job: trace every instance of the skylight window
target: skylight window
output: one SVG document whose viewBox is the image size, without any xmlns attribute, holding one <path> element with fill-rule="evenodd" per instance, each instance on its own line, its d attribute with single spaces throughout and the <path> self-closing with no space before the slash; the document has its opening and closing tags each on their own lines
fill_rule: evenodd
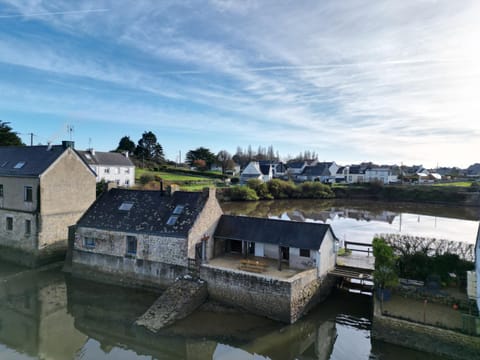
<svg viewBox="0 0 480 360">
<path fill-rule="evenodd" d="M 14 169 L 19 169 L 23 168 L 26 162 L 25 161 L 21 161 L 17 163 L 16 164 L 14 167 Z"/>
<path fill-rule="evenodd" d="M 177 215 L 173 215 L 171 216 L 170 216 L 167 222 L 167 225 L 172 226 L 175 224 L 178 218 L 178 216 Z"/>
<path fill-rule="evenodd" d="M 120 205 L 119 210 L 122 211 L 130 211 L 134 204 L 133 202 L 124 202 Z"/>
<path fill-rule="evenodd" d="M 4 161 L 1 165 L 0 167 L 2 167 L 2 168 L 6 166 L 8 163 L 8 161 Z"/>
<path fill-rule="evenodd" d="M 178 215 L 182 213 L 185 206 L 183 205 L 177 205 L 174 210 L 173 213 L 174 215 Z"/>
</svg>

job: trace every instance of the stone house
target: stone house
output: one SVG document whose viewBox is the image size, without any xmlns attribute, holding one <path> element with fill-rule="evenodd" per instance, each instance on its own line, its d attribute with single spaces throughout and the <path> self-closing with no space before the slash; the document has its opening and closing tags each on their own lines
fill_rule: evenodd
<svg viewBox="0 0 480 360">
<path fill-rule="evenodd" d="M 215 248 L 214 257 L 222 256 L 227 253 L 235 253 L 263 258 L 278 260 L 279 268 L 283 263 L 290 267 L 298 269 L 317 269 L 317 277 L 322 277 L 335 267 L 337 240 L 329 224 L 310 223 L 264 218 L 259 218 L 242 216 L 222 215 L 214 234 Z"/>
<path fill-rule="evenodd" d="M 135 166 L 129 158 L 127 151 L 125 154 L 113 152 L 101 152 L 90 149 L 86 151 L 78 151 L 84 160 L 96 174 L 96 181 L 99 182 L 103 180 L 107 182 L 114 182 L 117 186 L 128 187 L 135 185 Z"/>
<path fill-rule="evenodd" d="M 0 257 L 28 266 L 35 266 L 63 258 L 67 245 L 68 227 L 76 222 L 95 199 L 95 175 L 73 148 L 73 142 L 65 142 L 60 146 L 0 147 Z"/>
<path fill-rule="evenodd" d="M 133 285 L 139 285 L 155 287 L 169 285 L 178 277 L 188 273 L 189 262 L 205 260 L 213 255 L 210 238 L 222 213 L 213 189 L 206 189 L 202 192 L 189 192 L 177 191 L 173 192 L 129 190 L 125 189 L 111 189 L 100 197 L 77 223 L 74 240 L 70 245 L 73 274 L 97 277 L 104 276 L 107 280 L 120 276 L 123 282 Z"/>
</svg>

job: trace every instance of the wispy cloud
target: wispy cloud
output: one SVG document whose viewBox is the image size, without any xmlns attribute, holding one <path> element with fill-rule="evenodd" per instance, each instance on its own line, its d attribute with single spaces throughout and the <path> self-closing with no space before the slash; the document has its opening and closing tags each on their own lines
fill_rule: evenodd
<svg viewBox="0 0 480 360">
<path fill-rule="evenodd" d="M 96 106 L 123 119 L 121 109 L 130 116 L 136 110 L 146 125 L 155 124 L 159 118 L 168 119 L 169 125 L 180 130 L 203 128 L 239 141 L 251 141 L 262 145 L 274 143 L 284 153 L 296 153 L 307 147 L 321 152 L 321 158 L 346 161 L 413 162 L 435 163 L 440 159 L 448 164 L 475 162 L 473 154 L 480 129 L 476 116 L 480 110 L 476 96 L 480 89 L 480 44 L 476 38 L 480 29 L 475 16 L 480 10 L 478 1 L 460 1 L 412 2 L 386 1 L 379 4 L 354 1 L 305 1 L 300 4 L 274 1 L 244 1 L 213 0 L 200 5 L 196 2 L 156 1 L 128 2 L 88 1 L 75 8 L 63 1 L 7 1 L 1 12 L 0 61 L 8 65 L 31 69 L 37 76 L 78 83 L 78 92 L 72 84 L 70 104 L 92 101 L 80 87 L 98 88 Z M 62 84 L 49 86 L 52 98 L 62 92 Z M 23 22 L 13 31 L 8 30 L 8 21 Z M 18 81 L 11 85 L 21 93 L 25 85 Z M 215 147 L 228 143 L 217 136 Z M 40 24 L 50 30 L 35 31 Z M 126 103 L 124 90 L 132 97 Z M 40 94 L 46 101 L 50 94 Z M 88 116 L 99 116 L 89 111 Z"/>
</svg>

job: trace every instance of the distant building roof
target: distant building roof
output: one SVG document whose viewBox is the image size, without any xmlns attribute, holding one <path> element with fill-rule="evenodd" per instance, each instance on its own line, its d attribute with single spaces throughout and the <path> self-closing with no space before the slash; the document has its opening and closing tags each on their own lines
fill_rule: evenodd
<svg viewBox="0 0 480 360">
<path fill-rule="evenodd" d="M 78 226 L 113 231 L 182 237 L 187 236 L 197 217 L 202 210 L 208 198 L 208 193 L 200 192 L 189 192 L 177 191 L 171 195 L 166 195 L 159 191 L 148 191 L 117 189 L 113 189 L 103 194 L 90 208 L 78 222 Z"/>
<path fill-rule="evenodd" d="M 217 238 L 223 239 L 247 241 L 261 243 L 267 243 L 298 248 L 307 249 L 318 250 L 327 232 L 331 231 L 334 237 L 333 231 L 329 224 L 324 224 L 301 222 L 289 221 L 273 219 L 226 215 L 222 215 L 214 235 Z"/>
<path fill-rule="evenodd" d="M 328 164 L 329 163 L 320 163 L 314 166 L 306 166 L 302 172 L 302 175 L 313 176 L 331 176 L 329 168 L 330 165 L 331 167 L 331 162 L 329 166 Z"/>
<path fill-rule="evenodd" d="M 116 166 L 125 166 L 130 167 L 134 166 L 131 160 L 124 155 L 120 153 L 114 152 L 101 152 L 88 150 L 86 151 L 77 151 L 82 157 L 85 162 L 90 165 Z"/>
<path fill-rule="evenodd" d="M 22 146 L 18 147 L 16 146 L 0 147 L 0 176 L 20 176 L 35 177 L 40 175 L 49 168 L 52 163 L 55 162 L 66 149 L 66 148 L 60 145 L 56 145 L 54 146 Z"/>
<path fill-rule="evenodd" d="M 359 174 L 357 175 L 365 174 L 366 167 L 365 169 L 363 166 L 357 165 L 353 165 L 349 167 L 349 174 L 355 174 L 353 175 Z"/>
<path fill-rule="evenodd" d="M 293 162 L 287 163 L 287 168 L 294 168 L 299 169 L 303 167 L 306 163 L 305 161 L 300 161 L 298 162 Z"/>
<path fill-rule="evenodd" d="M 269 175 L 272 167 L 270 164 L 264 164 L 260 163 L 259 166 L 260 170 L 263 176 L 264 175 Z"/>
</svg>

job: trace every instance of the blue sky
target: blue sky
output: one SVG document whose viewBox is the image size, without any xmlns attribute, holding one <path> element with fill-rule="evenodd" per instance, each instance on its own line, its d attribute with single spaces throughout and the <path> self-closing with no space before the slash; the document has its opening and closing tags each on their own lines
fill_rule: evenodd
<svg viewBox="0 0 480 360">
<path fill-rule="evenodd" d="M 176 160 L 177 154 L 205 145 L 215 152 L 225 149 L 234 154 L 238 146 L 273 146 L 283 157 L 294 156 L 306 149 L 317 151 L 321 160 L 332 160 L 344 165 L 361 161 L 465 167 L 480 160 L 479 149 L 480 78 L 479 1 L 456 0 L 368 1 L 205 0 L 179 1 L 82 1 L 0 0 L 0 118 L 22 134 L 35 133 L 35 143 L 68 139 L 66 124 L 73 125 L 76 148 L 115 149 L 121 136 L 128 135 L 136 142 L 145 130 L 154 131 L 168 158 Z M 30 141 L 28 135 L 21 135 L 26 143 Z"/>
</svg>

